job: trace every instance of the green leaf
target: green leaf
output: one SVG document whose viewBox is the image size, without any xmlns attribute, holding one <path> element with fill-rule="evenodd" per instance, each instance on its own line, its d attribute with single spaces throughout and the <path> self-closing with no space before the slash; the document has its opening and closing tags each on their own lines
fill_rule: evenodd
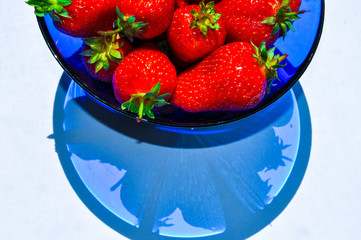
<svg viewBox="0 0 361 240">
<path fill-rule="evenodd" d="M 280 24 L 278 23 L 276 23 L 273 28 L 271 34 L 272 35 L 273 35 L 280 31 Z"/>
<path fill-rule="evenodd" d="M 81 53 L 79 53 L 83 56 L 85 56 L 90 57 L 94 55 L 96 53 L 92 50 L 87 50 L 85 51 Z"/>
<path fill-rule="evenodd" d="M 213 19 L 216 21 L 220 19 L 221 15 L 222 14 L 214 14 Z"/>
<path fill-rule="evenodd" d="M 121 24 L 123 23 L 121 21 L 119 17 L 116 21 L 116 25 L 117 23 L 118 28 L 122 28 Z"/>
<path fill-rule="evenodd" d="M 150 91 L 149 93 L 154 97 L 158 95 L 160 91 L 160 87 L 161 85 L 160 80 Z"/>
<path fill-rule="evenodd" d="M 165 93 L 167 94 L 160 95 L 156 97 L 155 96 L 155 100 L 162 100 L 168 97 L 169 95 L 170 97 L 170 93 Z"/>
<path fill-rule="evenodd" d="M 117 50 L 111 49 L 113 50 L 109 50 L 111 51 L 109 52 L 111 56 L 117 59 L 122 59 L 123 57 L 123 55 Z"/>
<path fill-rule="evenodd" d="M 132 27 L 136 29 L 140 29 L 146 26 L 147 24 L 148 26 L 148 23 L 142 22 L 135 22 L 137 23 L 133 23 Z"/>
<path fill-rule="evenodd" d="M 105 58 L 105 60 L 103 62 L 103 68 L 107 71 L 108 71 L 110 67 L 110 63 L 108 59 L 109 58 Z"/>
<path fill-rule="evenodd" d="M 42 1 L 36 0 L 28 0 L 30 1 L 26 1 L 25 3 L 31 6 L 34 6 L 40 4 L 38 3 Z"/>
<path fill-rule="evenodd" d="M 198 14 L 196 10 L 194 9 L 192 9 L 190 13 L 192 15 L 196 17 L 198 16 Z"/>
<path fill-rule="evenodd" d="M 99 44 L 99 38 L 97 37 L 88 37 L 90 38 L 83 39 L 84 43 L 89 46 L 97 44 Z"/>
<path fill-rule="evenodd" d="M 46 14 L 47 13 L 42 10 L 37 9 L 39 8 L 35 8 L 35 12 L 34 10 L 36 16 L 40 17 L 44 17 Z"/>
<path fill-rule="evenodd" d="M 202 8 L 200 9 L 205 9 L 206 5 L 205 5 L 204 1 L 201 1 L 199 4 L 199 6 Z"/>
<path fill-rule="evenodd" d="M 274 25 L 276 22 L 276 17 L 268 17 L 264 19 L 261 23 L 269 25 Z"/>
<path fill-rule="evenodd" d="M 287 21 L 285 23 L 289 28 L 290 29 L 293 31 L 295 31 L 291 22 Z"/>
<path fill-rule="evenodd" d="M 119 9 L 117 5 L 116 7 L 116 10 L 117 16 L 121 18 L 122 16 L 122 14 Z M 124 16 L 124 15 L 123 14 L 123 16 Z"/>
<path fill-rule="evenodd" d="M 267 62 L 272 61 L 273 57 L 274 59 L 274 54 L 276 47 L 274 47 L 268 50 Z"/>
<path fill-rule="evenodd" d="M 49 15 L 55 22 L 62 22 L 60 18 L 52 12 L 50 12 Z"/>
<path fill-rule="evenodd" d="M 62 6 L 67 6 L 71 4 L 73 2 L 70 0 L 57 0 L 57 3 Z"/>
<path fill-rule="evenodd" d="M 260 48 L 260 55 L 263 60 L 267 60 L 267 55 L 268 55 L 266 47 L 264 42 L 262 42 Z"/>
<path fill-rule="evenodd" d="M 210 10 L 214 9 L 215 6 L 214 1 L 211 1 L 208 3 L 207 4 L 205 7 L 207 9 L 212 9 Z M 204 5 L 204 2 L 203 3 Z"/>
<path fill-rule="evenodd" d="M 161 107 L 170 104 L 164 100 L 160 100 L 162 101 L 158 101 L 153 104 L 157 107 Z"/>
<path fill-rule="evenodd" d="M 66 9 L 59 5 L 55 5 L 54 7 L 54 11 L 59 15 L 63 17 L 70 18 Z"/>
<path fill-rule="evenodd" d="M 63 6 L 67 6 L 71 4 L 73 2 L 69 0 L 59 0 L 55 1 L 47 0 L 30 0 L 26 2 L 26 3 L 31 6 L 35 7 L 35 13 L 37 16 L 42 17 L 49 13 L 51 18 L 55 21 L 61 21 L 59 17 L 59 16 L 68 17 L 70 17 L 69 16 L 67 12 L 63 7 Z M 53 13 L 53 9 L 54 11 L 56 14 Z"/>
<path fill-rule="evenodd" d="M 290 4 L 290 0 L 283 0 L 280 6 L 280 8 L 282 8 L 289 5 Z"/>
<path fill-rule="evenodd" d="M 136 18 L 136 17 L 137 16 L 133 15 L 131 16 L 127 19 L 127 21 L 130 25 L 131 24 L 135 22 Z"/>
<path fill-rule="evenodd" d="M 102 61 L 98 61 L 96 65 L 95 72 L 97 73 L 98 72 L 103 68 L 104 64 Z"/>
<path fill-rule="evenodd" d="M 155 117 L 152 111 L 150 111 L 152 110 L 148 108 L 144 110 L 143 116 L 144 116 L 144 112 L 149 118 L 154 119 Z"/>
<path fill-rule="evenodd" d="M 89 64 L 95 64 L 93 63 L 97 62 L 99 55 L 100 54 L 94 54 L 88 61 Z"/>
<path fill-rule="evenodd" d="M 131 104 L 132 104 L 131 101 L 131 100 L 124 102 L 121 106 L 121 108 L 122 110 L 129 109 Z"/>
<path fill-rule="evenodd" d="M 285 39 L 288 29 L 287 30 L 287 25 L 285 23 L 281 23 L 282 33 L 283 39 Z"/>
<path fill-rule="evenodd" d="M 131 104 L 129 110 L 133 113 L 138 113 L 139 111 L 139 109 L 137 105 L 133 104 Z M 144 117 L 144 113 L 143 111 L 143 115 Z"/>
<path fill-rule="evenodd" d="M 194 28 L 197 27 L 197 24 L 195 21 L 191 22 L 190 27 L 190 28 Z"/>
<path fill-rule="evenodd" d="M 97 52 L 100 52 L 102 49 L 101 45 L 94 43 L 96 44 L 92 44 L 88 45 L 92 48 L 91 49 Z"/>
</svg>

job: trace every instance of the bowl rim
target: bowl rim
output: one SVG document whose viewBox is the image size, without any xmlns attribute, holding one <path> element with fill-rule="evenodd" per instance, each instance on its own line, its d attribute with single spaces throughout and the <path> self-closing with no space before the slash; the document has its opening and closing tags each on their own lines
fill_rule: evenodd
<svg viewBox="0 0 361 240">
<path fill-rule="evenodd" d="M 312 60 L 320 41 L 323 29 L 325 10 L 325 0 L 320 0 L 321 5 L 319 22 L 317 32 L 311 48 L 305 59 L 296 71 L 296 73 L 279 89 L 273 94 L 277 97 L 270 97 L 264 100 L 254 108 L 242 112 L 242 114 L 228 119 L 215 122 L 193 123 L 185 123 L 169 122 L 157 121 L 157 119 L 143 119 L 144 122 L 162 126 L 175 127 L 204 127 L 215 126 L 239 120 L 245 118 L 258 112 L 275 102 L 287 92 L 296 84 L 308 67 Z M 68 75 L 73 80 L 85 90 L 91 97 L 107 107 L 126 116 L 136 119 L 136 116 L 116 106 L 109 103 L 99 96 L 88 87 L 73 73 L 69 70 L 67 62 L 62 57 L 53 40 L 43 17 L 36 17 L 40 29 L 45 41 L 53 56 Z"/>
</svg>

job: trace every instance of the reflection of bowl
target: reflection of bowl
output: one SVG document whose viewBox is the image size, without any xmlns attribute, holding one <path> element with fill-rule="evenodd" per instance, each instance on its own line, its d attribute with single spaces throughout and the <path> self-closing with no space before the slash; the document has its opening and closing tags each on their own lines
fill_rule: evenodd
<svg viewBox="0 0 361 240">
<path fill-rule="evenodd" d="M 132 119 L 107 110 L 85 95 L 84 91 L 65 74 L 61 79 L 56 95 L 54 106 L 54 139 L 58 155 L 67 178 L 82 201 L 96 216 L 128 239 L 177 240 L 194 239 L 203 240 L 246 239 L 268 225 L 283 211 L 297 191 L 307 167 L 311 145 L 311 124 L 307 103 L 299 83 L 272 105 L 247 118 L 230 123 L 204 128 L 181 128 L 138 123 Z"/>
<path fill-rule="evenodd" d="M 290 31 L 285 40 L 280 39 L 276 41 L 277 51 L 289 55 L 286 60 L 287 64 L 285 68 L 278 70 L 278 74 L 280 79 L 275 86 L 271 86 L 271 92 L 265 96 L 261 103 L 253 109 L 245 111 L 227 112 L 188 113 L 178 109 L 166 108 L 157 113 L 155 120 L 147 120 L 150 122 L 162 125 L 183 126 L 207 126 L 220 124 L 240 119 L 255 113 L 269 105 L 278 99 L 290 89 L 298 80 L 306 69 L 312 58 L 316 49 L 321 36 L 324 14 L 324 0 L 303 0 L 300 9 L 310 11 L 301 15 L 301 19 L 296 21 L 294 25 L 295 32 Z M 79 53 L 82 42 L 81 39 L 74 38 L 63 34 L 55 28 L 50 17 L 46 16 L 45 18 L 38 18 L 39 26 L 48 45 L 54 56 L 70 77 L 76 82 L 91 96 L 100 102 L 106 107 L 135 118 L 136 116 L 120 109 L 120 104 L 116 100 L 114 96 L 111 84 L 106 84 L 96 80 L 91 77 L 82 65 Z"/>
</svg>

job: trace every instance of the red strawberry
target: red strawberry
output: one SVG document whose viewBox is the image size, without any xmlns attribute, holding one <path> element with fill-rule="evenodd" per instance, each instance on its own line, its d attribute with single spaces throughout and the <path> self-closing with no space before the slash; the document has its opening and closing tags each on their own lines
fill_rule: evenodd
<svg viewBox="0 0 361 240">
<path fill-rule="evenodd" d="M 306 11 L 298 11 L 301 0 L 294 0 L 291 4 L 289 0 L 222 0 L 216 7 L 222 15 L 227 29 L 227 41 L 231 42 L 238 41 L 252 42 L 258 46 L 264 39 L 268 45 L 272 44 L 277 38 L 281 36 L 285 37 L 288 30 L 293 29 L 292 22 L 299 19 L 298 14 L 304 13 Z"/>
<path fill-rule="evenodd" d="M 114 72 L 120 62 L 127 54 L 131 52 L 133 47 L 129 41 L 125 38 L 119 39 L 117 34 L 112 35 L 95 37 L 84 39 L 82 55 L 82 59 L 89 73 L 94 77 L 99 80 L 106 82 L 112 82 Z"/>
<path fill-rule="evenodd" d="M 222 111 L 245 110 L 255 107 L 261 101 L 267 90 L 267 86 L 277 77 L 277 73 L 276 69 L 282 67 L 278 64 L 288 55 L 279 56 L 274 54 L 275 47 L 271 49 L 267 52 L 264 41 L 259 48 L 248 43 L 242 42 L 236 42 L 222 46 L 208 56 L 201 62 L 179 75 L 176 89 L 171 100 L 173 104 L 189 112 L 212 111 Z"/>
<path fill-rule="evenodd" d="M 115 9 L 117 0 L 45 0 L 30 0 L 26 3 L 35 7 L 35 13 L 37 16 L 42 17 L 49 13 L 58 29 L 63 32 L 74 37 L 81 37 L 83 38 L 92 36 L 96 36 L 98 31 L 105 31 L 113 28 L 113 23 L 116 18 L 116 14 Z"/>
<path fill-rule="evenodd" d="M 190 4 L 198 4 L 202 1 L 204 1 L 204 3 L 208 3 L 212 1 L 210 0 L 189 0 Z M 221 1 L 222 0 L 214 0 L 214 3 L 217 3 Z"/>
<path fill-rule="evenodd" d="M 129 22 L 128 18 L 132 17 L 132 23 L 142 22 L 147 24 L 141 26 L 143 31 L 139 33 L 139 32 L 132 33 L 132 29 L 126 29 L 122 31 L 129 35 L 134 35 L 139 38 L 144 39 L 148 39 L 153 38 L 160 35 L 166 31 L 169 26 L 174 12 L 175 6 L 175 0 L 149 0 L 145 1 L 141 0 L 117 0 L 117 5 L 119 9 L 123 16 L 119 18 L 123 22 Z M 136 19 L 136 22 L 133 21 Z M 122 28 L 124 29 L 124 25 Z"/>
<path fill-rule="evenodd" d="M 222 21 L 221 15 L 216 13 L 216 9 L 214 7 L 214 3 L 213 1 L 205 5 L 203 1 L 198 5 L 190 5 L 176 10 L 173 17 L 172 22 L 168 30 L 167 37 L 170 48 L 176 57 L 183 62 L 190 63 L 200 60 L 225 43 L 226 31 Z"/>
<path fill-rule="evenodd" d="M 175 7 L 175 9 L 181 8 L 186 6 L 189 5 L 189 0 L 176 0 Z"/>
<path fill-rule="evenodd" d="M 116 98 L 122 105 L 123 110 L 127 109 L 131 112 L 138 114 L 138 121 L 140 121 L 142 117 L 146 115 L 151 118 L 154 118 L 152 111 L 153 106 L 159 107 L 166 104 L 165 99 L 169 98 L 169 95 L 172 94 L 176 86 L 176 70 L 166 55 L 154 44 L 150 43 L 146 43 L 126 56 L 121 62 L 114 73 L 113 82 L 114 93 Z"/>
</svg>

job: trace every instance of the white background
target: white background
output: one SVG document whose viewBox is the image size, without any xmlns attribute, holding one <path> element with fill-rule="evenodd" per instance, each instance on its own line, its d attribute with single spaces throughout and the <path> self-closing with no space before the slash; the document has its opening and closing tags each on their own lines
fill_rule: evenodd
<svg viewBox="0 0 361 240">
<path fill-rule="evenodd" d="M 59 81 L 63 71 L 51 54 L 42 37 L 31 7 L 27 6 L 23 1 L 2 1 L 0 9 L 0 76 L 1 80 L 0 97 L 1 106 L 0 115 L 0 239 L 125 239 L 96 218 L 81 201 L 71 187 L 63 171 L 56 153 L 53 140 L 46 138 L 54 132 L 52 123 L 54 98 Z M 311 157 L 303 182 L 291 203 L 272 224 L 249 239 L 255 240 L 264 239 L 356 239 L 360 234 L 361 160 L 360 156 L 361 130 L 360 124 L 361 114 L 360 71 L 361 35 L 359 31 L 361 2 L 346 0 L 342 1 L 328 0 L 326 4 L 326 14 L 323 34 L 319 47 L 311 64 L 300 80 L 310 108 L 313 131 Z"/>
</svg>

